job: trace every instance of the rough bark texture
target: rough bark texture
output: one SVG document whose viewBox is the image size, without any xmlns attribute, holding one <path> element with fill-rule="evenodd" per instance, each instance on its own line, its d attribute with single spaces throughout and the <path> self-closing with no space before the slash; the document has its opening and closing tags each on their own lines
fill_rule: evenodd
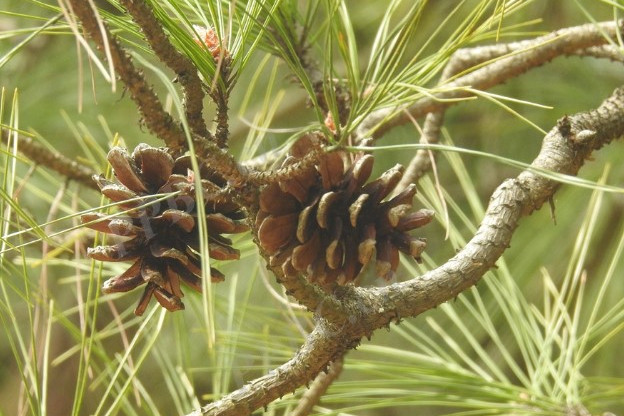
<svg viewBox="0 0 624 416">
<path fill-rule="evenodd" d="M 175 72 L 184 91 L 184 106 L 186 119 L 193 133 L 201 137 L 213 139 L 206 126 L 203 116 L 203 108 L 204 90 L 196 68 L 190 59 L 181 53 L 172 45 L 159 22 L 154 15 L 151 8 L 142 0 L 124 0 L 120 2 L 128 11 L 134 20 L 141 28 L 150 46 L 159 58 L 163 62 Z"/>
</svg>

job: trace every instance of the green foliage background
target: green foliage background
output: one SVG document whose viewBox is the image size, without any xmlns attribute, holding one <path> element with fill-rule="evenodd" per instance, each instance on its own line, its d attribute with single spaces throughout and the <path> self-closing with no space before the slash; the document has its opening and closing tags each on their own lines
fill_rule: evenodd
<svg viewBox="0 0 624 416">
<path fill-rule="evenodd" d="M 63 179 L 22 159 L 15 159 L 3 149 L 3 248 L 0 275 L 0 360 L 0 413 L 8 415 L 133 414 L 183 414 L 265 373 L 290 358 L 311 326 L 311 315 L 288 303 L 259 258 L 248 235 L 235 242 L 242 253 L 241 262 L 218 265 L 228 279 L 203 297 L 189 293 L 184 312 L 170 314 L 153 308 L 141 319 L 131 315 L 137 295 L 102 296 L 97 293 L 101 281 L 123 269 L 118 265 L 103 265 L 86 260 L 83 252 L 97 237 L 77 227 L 80 212 L 105 204 L 98 194 Z M 441 307 L 379 333 L 346 357 L 345 371 L 316 409 L 321 414 L 393 415 L 414 414 L 563 414 L 581 404 L 593 414 L 624 412 L 624 362 L 618 357 L 624 340 L 624 288 L 622 270 L 624 152 L 621 141 L 602 151 L 580 172 L 583 178 L 615 187 L 612 193 L 566 185 L 555 195 L 556 224 L 547 207 L 522 222 L 505 257 L 476 289 Z M 68 28 L 61 23 L 9 54 L 32 31 L 56 14 L 55 3 L 7 0 L 0 7 L 0 84 L 4 88 L 1 122 L 31 133 L 58 151 L 106 172 L 105 153 L 112 142 L 161 144 L 140 127 L 138 112 L 120 84 L 114 92 L 78 49 Z M 438 221 L 422 232 L 429 242 L 425 264 L 417 266 L 406 261 L 397 278 L 407 279 L 446 261 L 473 232 L 492 191 L 505 178 L 517 175 L 518 169 L 501 163 L 501 156 L 527 163 L 538 153 L 543 133 L 494 103 L 481 99 L 458 104 L 447 112 L 443 143 L 485 152 L 482 157 L 446 152 L 438 153 L 438 173 L 450 212 L 447 224 L 431 178 L 424 179 L 419 190 L 420 204 L 436 209 Z M 247 159 L 253 146 L 259 153 L 278 147 L 296 133 L 321 122 L 286 65 L 267 55 L 268 44 L 261 44 L 241 74 L 231 101 L 231 152 Z M 594 108 L 624 80 L 622 64 L 587 58 L 562 58 L 491 90 L 495 93 L 552 107 L 548 109 L 512 102 L 511 108 L 547 132 L 560 116 Z M 528 1 L 522 10 L 501 20 L 502 28 L 530 22 L 502 34 L 501 41 L 525 39 L 562 27 L 622 17 L 624 6 L 620 0 Z M 366 60 L 388 2 L 373 0 L 346 1 L 362 66 Z M 443 1 L 426 5 L 404 57 L 418 50 L 459 2 Z M 443 62 L 436 54 L 468 12 L 484 5 L 493 8 L 503 1 L 465 1 L 461 12 L 444 27 L 422 54 Z M 375 152 L 377 171 L 411 160 L 412 151 L 386 149 Z M 393 129 L 379 145 L 415 143 L 419 137 L 413 125 Z M 295 404 L 302 391 L 269 406 L 266 414 L 283 414 Z M 146 71 L 164 98 L 168 85 L 151 70 Z M 336 57 L 336 73 L 345 74 L 345 64 Z M 148 61 L 158 65 L 154 57 L 135 47 Z M 11 201 L 18 201 L 11 217 L 6 217 Z M 432 72 L 426 86 L 431 87 L 439 76 Z M 41 231 L 22 232 L 35 224 L 41 225 Z M 181 0 L 173 4 L 195 6 L 195 2 Z M 321 51 L 313 50 L 313 58 L 320 60 Z M 129 45 L 140 40 L 127 35 Z M 386 284 L 369 278 L 366 284 Z M 51 237 L 43 245 L 42 232 Z M 407 12 L 411 2 L 399 5 Z"/>
</svg>

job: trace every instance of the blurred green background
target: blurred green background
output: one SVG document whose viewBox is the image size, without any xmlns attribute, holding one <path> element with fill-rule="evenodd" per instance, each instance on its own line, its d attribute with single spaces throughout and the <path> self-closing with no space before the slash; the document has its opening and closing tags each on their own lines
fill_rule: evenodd
<svg viewBox="0 0 624 416">
<path fill-rule="evenodd" d="M 100 264 L 92 266 L 81 251 L 92 242 L 93 235 L 77 230 L 54 237 L 53 245 L 67 245 L 68 250 L 42 254 L 42 243 L 27 245 L 23 253 L 7 252 L 1 278 L 7 285 L 2 303 L 4 331 L 0 334 L 0 413 L 9 414 L 180 414 L 238 387 L 287 360 L 300 345 L 304 332 L 312 327 L 309 314 L 286 306 L 270 294 L 268 287 L 280 294 L 280 288 L 264 268 L 248 235 L 236 241 L 243 255 L 241 262 L 218 265 L 228 278 L 225 283 L 214 286 L 216 345 L 210 345 L 200 297 L 189 293 L 186 312 L 171 314 L 152 313 L 146 320 L 130 315 L 138 296 L 132 294 L 99 298 L 96 318 L 86 324 L 78 306 L 97 289 L 89 285 Z M 95 72 L 67 30 L 33 39 L 0 69 L 0 84 L 4 90 L 3 123 L 7 123 L 15 90 L 18 96 L 19 128 L 39 135 L 59 152 L 90 164 L 96 171 L 106 169 L 102 156 L 118 134 L 130 148 L 141 142 L 161 144 L 140 126 L 140 116 L 120 83 L 116 92 Z M 416 346 L 399 328 L 378 332 L 357 351 L 348 354 L 344 372 L 322 403 L 324 410 L 364 415 L 448 414 L 465 408 L 471 396 L 422 405 L 427 400 L 397 389 L 374 396 L 385 385 L 406 384 L 420 376 L 416 365 L 398 353 L 380 352 L 377 346 L 405 352 L 415 351 Z M 566 185 L 555 195 L 556 224 L 547 206 L 523 221 L 504 257 L 506 267 L 527 303 L 541 309 L 545 297 L 544 276 L 548 275 L 559 286 L 580 248 L 574 246 L 589 206 L 592 191 Z M 624 81 L 623 63 L 575 57 L 558 59 L 491 90 L 495 93 L 554 107 L 549 109 L 511 103 L 514 109 L 547 132 L 561 116 L 594 108 Z M 485 99 L 455 105 L 446 113 L 445 134 L 456 145 L 529 163 L 538 152 L 544 134 Z M 16 167 L 19 206 L 40 225 L 49 220 L 51 206 L 58 206 L 53 219 L 101 205 L 99 194 L 70 182 L 57 205 L 53 201 L 64 181 L 41 167 L 29 177 L 30 164 L 19 161 Z M 583 262 L 586 305 L 578 322 L 586 322 L 622 235 L 624 200 L 621 193 L 605 193 Z M 501 41 L 518 40 L 567 26 L 613 19 L 615 11 L 622 15 L 622 1 L 574 0 L 530 1 L 522 11 L 506 18 L 505 25 L 536 20 L 516 38 L 510 37 Z M 624 338 L 615 324 L 613 336 L 583 367 L 579 395 L 596 399 L 591 414 L 624 413 L 624 363 L 619 357 Z M 452 161 L 440 155 L 437 166 L 442 187 L 475 226 L 481 220 L 470 201 L 484 205 L 502 180 L 520 172 L 491 158 L 460 156 L 475 192 L 469 193 L 459 180 Z M 284 95 L 259 148 L 266 151 L 284 142 L 292 134 L 281 129 L 300 129 L 315 120 L 304 96 L 283 65 L 278 67 L 273 90 Z M 231 97 L 231 150 L 240 153 L 255 116 L 266 109 L 263 85 L 269 85 L 270 65 L 262 72 L 244 112 L 239 111 L 255 69 L 253 64 L 240 80 Z M 54 16 L 55 12 L 30 1 L 4 0 L 0 13 L 0 53 L 3 57 L 25 37 L 17 32 L 43 23 L 22 15 Z M 442 350 L 453 352 L 448 340 L 456 340 L 478 363 L 483 358 L 469 346 L 447 313 L 440 307 L 406 323 L 427 333 Z M 368 52 L 386 2 L 374 0 L 346 1 L 362 55 Z M 581 177 L 597 182 L 608 166 L 607 184 L 621 187 L 624 171 L 624 144 L 617 142 L 600 152 L 581 171 Z M 438 222 L 421 232 L 428 240 L 427 261 L 419 272 L 446 261 L 460 246 L 443 238 L 446 228 Z M 522 364 L 512 331 L 485 282 L 477 287 L 504 343 Z M 425 41 L 455 5 L 455 1 L 433 1 L 427 6 L 414 40 L 416 46 Z M 483 329 L 471 317 L 459 299 L 451 304 L 509 378 L 510 385 L 518 382 Z M 397 163 L 409 163 L 410 151 L 376 151 L 376 170 L 380 172 Z M 419 136 L 412 125 L 393 129 L 380 144 L 416 143 Z M 624 297 L 621 272 L 611 282 L 601 307 L 608 311 Z M 81 365 L 80 351 L 87 346 L 82 327 L 98 334 L 88 366 Z M 48 408 L 26 400 L 23 376 L 37 386 Z M 470 237 L 471 227 L 452 211 L 455 236 Z M 291 396 L 266 410 L 267 414 L 283 414 L 299 396 Z M 47 350 L 44 362 L 28 362 L 30 348 Z M 76 216 L 44 228 L 49 233 L 68 228 Z M 80 371 L 86 381 L 77 410 L 75 394 Z M 122 357 L 134 335 L 139 334 L 129 362 Z M 103 265 L 102 279 L 122 269 L 117 265 Z M 603 384 L 620 390 L 600 402 Z M 33 324 L 36 305 L 50 321 Z M 505 414 L 482 403 L 480 414 Z M 446 335 L 431 329 L 430 319 L 446 330 Z M 150 73 L 162 98 L 167 95 L 154 75 Z M 34 383 L 27 368 L 40 368 Z M 431 183 L 421 194 L 431 202 Z M 17 332 L 33 344 L 19 345 Z M 572 312 L 580 301 L 572 299 L 566 305 Z M 403 268 L 398 279 L 410 278 L 410 271 Z M 439 39 L 454 29 L 451 25 L 444 27 Z M 353 392 L 359 391 L 373 401 L 366 401 Z M 49 340 L 42 337 L 49 322 Z M 11 231 L 24 226 L 15 220 Z M 466 10 L 479 2 L 467 1 Z M 430 53 L 441 45 L 431 43 Z M 55 300 L 50 312 L 47 300 Z M 622 259 L 614 260 L 621 271 Z M 213 118 L 209 106 L 205 117 Z"/>
</svg>

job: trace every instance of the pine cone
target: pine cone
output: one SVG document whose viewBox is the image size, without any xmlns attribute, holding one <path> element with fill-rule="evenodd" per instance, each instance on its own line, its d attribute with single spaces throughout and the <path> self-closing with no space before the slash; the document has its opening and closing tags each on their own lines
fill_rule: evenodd
<svg viewBox="0 0 624 416">
<path fill-rule="evenodd" d="M 144 292 L 134 313 L 139 316 L 143 314 L 152 296 L 164 307 L 170 311 L 184 309 L 180 280 L 196 291 L 201 291 L 201 259 L 193 172 L 190 168 L 190 158 L 186 155 L 175 160 L 163 149 L 139 144 L 130 157 L 124 148 L 114 147 L 108 154 L 108 159 L 120 184 L 109 181 L 100 176 L 94 177 L 103 194 L 116 203 L 125 212 L 111 218 L 99 213 L 84 214 L 81 221 L 88 227 L 106 233 L 132 237 L 128 240 L 114 245 L 100 246 L 88 250 L 88 257 L 102 261 L 133 261 L 132 265 L 123 273 L 106 281 L 102 286 L 103 293 L 126 292 L 146 283 Z M 239 259 L 239 252 L 231 247 L 231 241 L 220 234 L 241 233 L 248 228 L 239 221 L 244 216 L 237 206 L 219 196 L 222 184 L 212 177 L 213 181 L 201 179 L 205 204 L 206 220 L 209 233 L 209 254 L 211 258 L 219 260 Z M 224 280 L 224 275 L 212 267 L 210 272 L 213 283 Z M 168 197 L 162 194 L 177 193 Z"/>
<path fill-rule="evenodd" d="M 374 181 L 366 183 L 372 171 L 374 160 L 372 155 L 359 155 L 349 168 L 344 168 L 347 155 L 342 152 L 324 153 L 318 165 L 299 171 L 287 180 L 265 186 L 260 195 L 260 208 L 256 221 L 260 246 L 270 255 L 270 266 L 281 266 L 286 276 L 306 272 L 309 279 L 328 286 L 336 282 L 343 285 L 353 281 L 376 252 L 376 275 L 388 280 L 392 278 L 399 264 L 399 250 L 419 261 L 426 244 L 425 239 L 411 236 L 408 232 L 429 223 L 433 217 L 433 212 L 425 209 L 412 212 L 412 201 L 417 189 L 413 184 L 387 201 L 383 201 L 396 186 L 403 175 L 403 167 L 399 164 L 387 171 Z M 285 164 L 292 163 L 310 151 L 315 139 L 307 138 L 298 142 L 291 151 L 292 157 L 286 160 Z"/>
</svg>

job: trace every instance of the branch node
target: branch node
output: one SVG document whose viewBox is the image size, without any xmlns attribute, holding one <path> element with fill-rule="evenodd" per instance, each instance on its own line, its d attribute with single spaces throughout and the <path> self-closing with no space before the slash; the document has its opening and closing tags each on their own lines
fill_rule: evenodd
<svg viewBox="0 0 624 416">
<path fill-rule="evenodd" d="M 566 115 L 565 115 L 557 121 L 557 127 L 558 129 L 560 134 L 564 137 L 568 137 L 570 133 L 571 129 L 571 125 L 570 118 Z"/>
</svg>

